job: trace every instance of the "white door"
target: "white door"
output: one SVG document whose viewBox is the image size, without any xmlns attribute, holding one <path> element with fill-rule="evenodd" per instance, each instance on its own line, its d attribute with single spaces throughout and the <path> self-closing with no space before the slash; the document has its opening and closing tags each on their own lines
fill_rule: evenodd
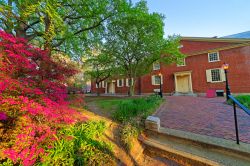
<svg viewBox="0 0 250 166">
<path fill-rule="evenodd" d="M 108 93 L 113 94 L 115 93 L 115 84 L 112 82 L 108 83 L 109 86 L 108 87 Z"/>
</svg>

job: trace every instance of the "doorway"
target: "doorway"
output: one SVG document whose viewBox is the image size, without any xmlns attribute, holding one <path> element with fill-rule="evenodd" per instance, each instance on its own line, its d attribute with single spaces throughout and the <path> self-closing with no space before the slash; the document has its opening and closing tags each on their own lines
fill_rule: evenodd
<svg viewBox="0 0 250 166">
<path fill-rule="evenodd" d="M 107 93 L 110 94 L 115 94 L 115 83 L 113 82 L 108 82 L 110 83 L 106 83 L 108 84 L 107 89 Z"/>
<path fill-rule="evenodd" d="M 175 76 L 175 91 L 181 93 L 192 93 L 193 89 L 192 91 L 192 82 L 191 77 L 191 73 L 190 71 L 188 72 L 179 72 L 174 74 Z"/>
</svg>

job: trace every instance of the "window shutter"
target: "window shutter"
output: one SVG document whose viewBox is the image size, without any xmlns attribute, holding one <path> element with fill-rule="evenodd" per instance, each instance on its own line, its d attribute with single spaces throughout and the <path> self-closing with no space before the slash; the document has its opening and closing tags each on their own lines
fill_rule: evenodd
<svg viewBox="0 0 250 166">
<path fill-rule="evenodd" d="M 130 79 L 126 78 L 126 86 L 129 87 L 129 83 L 128 80 Z"/>
<path fill-rule="evenodd" d="M 226 81 L 225 73 L 224 69 L 220 69 L 221 77 L 221 81 Z"/>
<path fill-rule="evenodd" d="M 154 76 L 151 76 L 152 85 L 155 85 L 155 81 Z"/>
<path fill-rule="evenodd" d="M 104 81 L 102 81 L 102 87 L 105 88 L 106 88 L 106 82 Z"/>
<path fill-rule="evenodd" d="M 125 86 L 124 85 L 124 79 L 122 79 L 122 86 L 121 87 Z"/>
<path fill-rule="evenodd" d="M 119 87 L 119 80 L 115 81 L 117 82 L 117 87 Z"/>
<path fill-rule="evenodd" d="M 206 74 L 207 82 L 212 82 L 211 72 L 210 68 L 209 70 L 206 70 Z"/>
</svg>

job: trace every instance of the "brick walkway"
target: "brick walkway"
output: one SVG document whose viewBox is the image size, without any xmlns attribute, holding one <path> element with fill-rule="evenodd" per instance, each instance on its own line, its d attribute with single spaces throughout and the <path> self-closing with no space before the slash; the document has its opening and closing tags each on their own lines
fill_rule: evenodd
<svg viewBox="0 0 250 166">
<path fill-rule="evenodd" d="M 212 136 L 227 139 L 235 140 L 235 132 L 233 111 L 233 107 L 226 104 L 224 104 L 225 98 L 210 98 L 200 97 L 178 96 L 169 96 L 165 99 L 167 100 L 156 113 L 155 117 L 156 116 L 160 118 L 162 127 L 186 131 L 204 135 Z M 243 110 L 237 108 L 238 121 L 239 127 L 239 134 L 241 142 L 250 143 L 250 116 L 246 114 Z"/>
</svg>

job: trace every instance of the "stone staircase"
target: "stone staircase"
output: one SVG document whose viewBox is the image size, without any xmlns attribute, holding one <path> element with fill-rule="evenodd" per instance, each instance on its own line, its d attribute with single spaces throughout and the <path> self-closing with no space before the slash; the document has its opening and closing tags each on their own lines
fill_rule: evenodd
<svg viewBox="0 0 250 166">
<path fill-rule="evenodd" d="M 151 117 L 146 120 L 146 126 L 147 130 L 143 136 L 140 136 L 140 140 L 146 145 L 146 150 L 151 151 L 156 154 L 178 162 L 182 165 L 193 165 L 197 166 L 202 165 L 209 165 L 214 166 L 218 165 L 233 166 L 250 166 L 250 144 L 240 143 L 239 145 L 235 143 L 235 141 L 228 140 L 207 136 L 172 129 L 164 128 L 160 127 L 159 122 L 156 117 Z"/>
</svg>

